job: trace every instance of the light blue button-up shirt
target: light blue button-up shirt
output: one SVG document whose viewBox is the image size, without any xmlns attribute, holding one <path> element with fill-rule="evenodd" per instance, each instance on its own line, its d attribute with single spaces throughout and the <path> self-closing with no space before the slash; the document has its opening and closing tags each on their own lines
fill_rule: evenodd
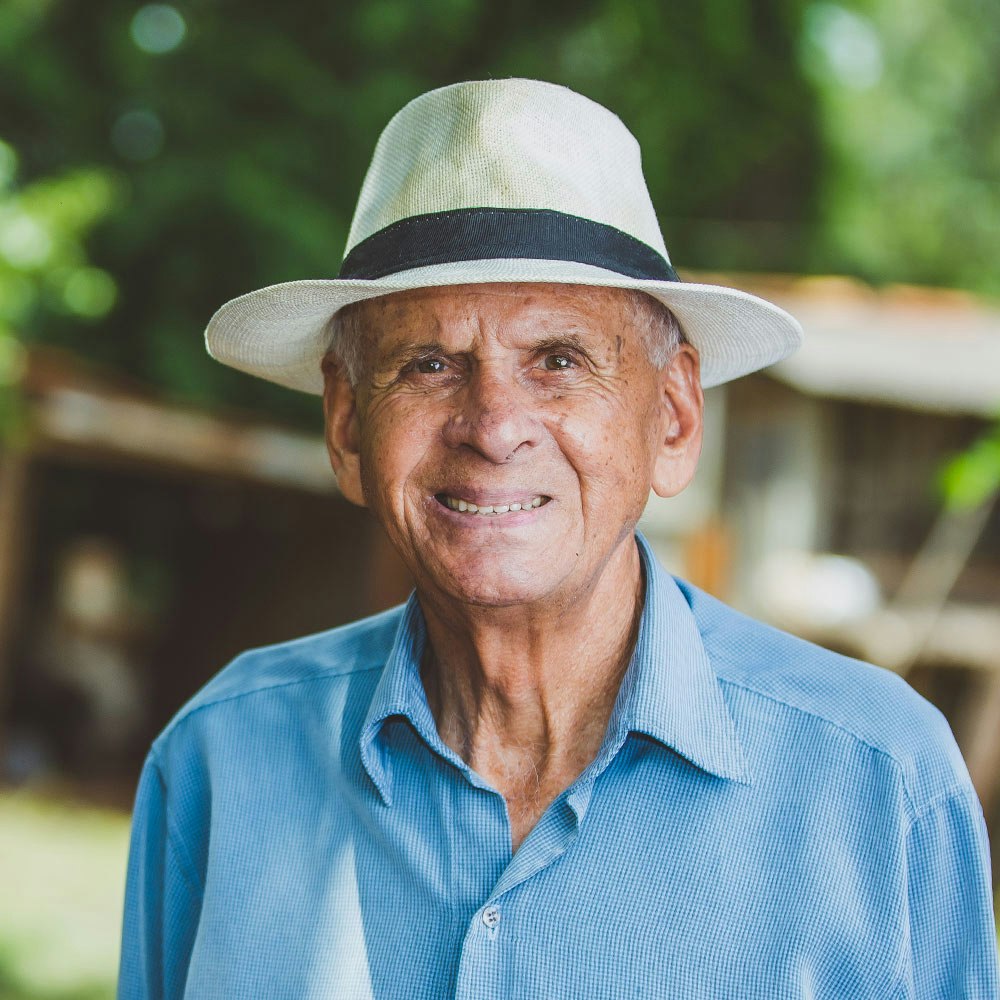
<svg viewBox="0 0 1000 1000">
<path fill-rule="evenodd" d="M 119 994 L 120 998 L 416 998 L 638 998 L 995 998 L 998 993 L 987 840 L 980 807 L 947 724 L 939 713 L 892 674 L 817 648 L 739 614 L 663 571 L 640 536 L 647 594 L 637 642 L 598 756 L 550 807 L 514 854 L 504 799 L 440 740 L 418 673 L 426 633 L 418 601 L 348 626 L 241 655 L 194 697 L 153 744 L 135 802 Z"/>
</svg>

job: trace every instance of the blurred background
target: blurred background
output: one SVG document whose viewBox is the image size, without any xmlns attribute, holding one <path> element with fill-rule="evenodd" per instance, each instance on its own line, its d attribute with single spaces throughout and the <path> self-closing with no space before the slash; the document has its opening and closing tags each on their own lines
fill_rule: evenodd
<svg viewBox="0 0 1000 1000">
<path fill-rule="evenodd" d="M 129 809 L 147 744 L 192 693 L 240 649 L 330 627 L 400 600 L 409 584 L 375 525 L 338 495 L 323 452 L 320 401 L 235 373 L 204 355 L 202 328 L 224 300 L 272 281 L 336 276 L 357 192 L 380 128 L 412 96 L 456 80 L 519 75 L 561 82 L 613 108 L 637 136 L 667 243 L 682 277 L 735 284 L 774 299 L 804 321 L 807 347 L 779 367 L 710 393 L 705 461 L 693 486 L 676 501 L 650 503 L 643 526 L 669 566 L 734 604 L 802 635 L 897 670 L 947 714 L 967 759 L 995 837 L 1000 828 L 1000 278 L 1000 6 L 980 0 L 876 0 L 830 3 L 801 0 L 555 0 L 547 4 L 469 0 L 268 3 L 197 0 L 167 4 L 6 0 L 0 7 L 0 998 L 80 1000 L 113 994 Z"/>
</svg>

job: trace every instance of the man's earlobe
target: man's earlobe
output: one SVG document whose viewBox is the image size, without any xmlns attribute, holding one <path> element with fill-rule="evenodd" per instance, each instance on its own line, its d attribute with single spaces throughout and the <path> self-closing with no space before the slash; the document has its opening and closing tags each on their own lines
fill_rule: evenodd
<svg viewBox="0 0 1000 1000">
<path fill-rule="evenodd" d="M 366 505 L 361 485 L 360 462 L 360 430 L 358 420 L 356 393 L 341 367 L 332 356 L 328 355 L 321 361 L 324 380 L 323 404 L 325 424 L 325 440 L 330 462 L 340 489 L 345 498 L 361 507 Z"/>
<path fill-rule="evenodd" d="M 700 380 L 700 366 L 698 352 L 690 344 L 683 344 L 667 367 L 660 373 L 661 411 L 661 435 L 654 465 L 652 487 L 657 496 L 666 497 L 677 495 L 685 488 L 694 476 L 701 450 L 703 422 L 703 395 Z"/>
</svg>

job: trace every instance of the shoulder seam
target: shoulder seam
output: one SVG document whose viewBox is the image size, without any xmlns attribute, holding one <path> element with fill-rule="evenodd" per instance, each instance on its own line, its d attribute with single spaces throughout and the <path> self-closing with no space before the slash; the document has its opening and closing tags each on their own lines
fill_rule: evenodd
<svg viewBox="0 0 1000 1000">
<path fill-rule="evenodd" d="M 156 742 L 160 742 L 176 728 L 199 712 L 225 703 L 284 688 L 329 678 L 347 677 L 360 673 L 364 673 L 383 668 L 385 664 L 381 660 L 376 662 L 350 671 L 325 671 L 303 677 L 268 684 L 248 690 L 231 693 L 193 706 L 187 711 L 172 720 L 169 726 L 161 733 Z"/>
<path fill-rule="evenodd" d="M 826 716 L 790 702 L 742 682 L 727 677 L 718 677 L 720 684 L 729 685 L 760 697 L 793 711 L 824 723 L 848 735 L 856 742 L 870 750 L 887 758 L 900 774 L 900 784 L 911 814 L 915 816 L 917 811 L 906 782 L 904 770 L 901 763 L 891 752 L 864 738 L 843 724 Z M 723 655 L 719 659 L 726 659 Z"/>
</svg>

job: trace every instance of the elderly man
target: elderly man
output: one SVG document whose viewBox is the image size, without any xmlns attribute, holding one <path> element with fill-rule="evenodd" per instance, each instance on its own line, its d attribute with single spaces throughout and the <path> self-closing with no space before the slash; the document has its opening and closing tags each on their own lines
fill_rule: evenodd
<svg viewBox="0 0 1000 1000">
<path fill-rule="evenodd" d="M 506 79 L 446 87 L 411 102 L 386 128 L 365 181 L 340 278 L 264 288 L 222 307 L 206 332 L 210 351 L 222 361 L 285 385 L 323 394 L 328 453 L 344 496 L 372 510 L 417 584 L 409 603 L 362 622 L 241 655 L 193 698 L 152 746 L 138 792 L 130 862 L 120 996 L 213 998 L 748 997 L 908 998 L 995 997 L 997 986 L 986 835 L 979 804 L 945 721 L 894 675 L 832 654 L 743 617 L 662 570 L 635 528 L 650 490 L 672 497 L 692 479 L 701 445 L 702 389 L 778 360 L 799 342 L 796 322 L 772 305 L 732 289 L 679 283 L 668 261 L 630 134 L 612 113 L 559 86 Z"/>
</svg>

